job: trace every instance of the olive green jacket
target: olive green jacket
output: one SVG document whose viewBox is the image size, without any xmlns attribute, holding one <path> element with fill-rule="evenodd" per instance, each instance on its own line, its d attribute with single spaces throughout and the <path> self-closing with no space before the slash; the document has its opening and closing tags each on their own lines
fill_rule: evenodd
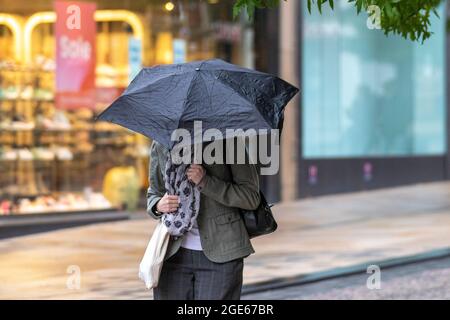
<svg viewBox="0 0 450 320">
<path fill-rule="evenodd" d="M 203 250 L 208 259 L 214 262 L 221 263 L 248 256 L 255 252 L 250 241 L 238 208 L 250 210 L 256 209 L 260 202 L 258 173 L 256 167 L 251 164 L 214 164 L 210 165 L 203 165 L 206 171 L 204 186 L 200 190 L 201 194 L 199 214 L 197 220 Z M 160 219 L 160 216 L 155 214 L 154 210 L 157 203 L 166 192 L 164 181 L 164 171 L 168 150 L 159 143 L 153 142 L 151 148 L 151 160 L 149 172 L 150 185 L 147 192 L 147 213 L 155 219 Z M 177 252 L 181 245 L 182 237 L 175 238 L 171 237 L 165 260 Z"/>
</svg>

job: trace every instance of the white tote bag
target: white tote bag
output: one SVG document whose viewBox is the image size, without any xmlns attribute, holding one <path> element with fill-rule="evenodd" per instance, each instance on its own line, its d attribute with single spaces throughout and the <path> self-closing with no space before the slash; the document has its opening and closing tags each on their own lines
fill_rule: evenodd
<svg viewBox="0 0 450 320">
<path fill-rule="evenodd" d="M 145 282 L 147 289 L 151 289 L 157 287 L 161 270 L 163 264 L 169 241 L 169 234 L 167 229 L 160 219 L 157 225 L 149 242 L 139 267 L 139 278 Z"/>
</svg>

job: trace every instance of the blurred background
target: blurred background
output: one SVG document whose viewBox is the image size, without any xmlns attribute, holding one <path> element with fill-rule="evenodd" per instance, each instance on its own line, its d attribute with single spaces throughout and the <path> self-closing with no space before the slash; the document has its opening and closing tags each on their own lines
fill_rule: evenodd
<svg viewBox="0 0 450 320">
<path fill-rule="evenodd" d="M 321 14 L 315 10 L 309 14 L 305 2 L 291 0 L 274 9 L 256 10 L 254 19 L 250 21 L 244 13 L 233 20 L 233 0 L 181 0 L 177 1 L 139 0 L 94 0 L 82 2 L 81 9 L 93 13 L 82 18 L 94 26 L 71 43 L 65 55 L 57 43 L 65 36 L 57 25 L 58 12 L 53 1 L 0 0 L 0 237 L 6 240 L 0 250 L 5 270 L 18 270 L 18 262 L 11 255 L 12 241 L 23 241 L 17 236 L 98 222 L 145 219 L 150 139 L 107 122 L 94 122 L 94 117 L 119 96 L 141 67 L 213 58 L 218 58 L 247 67 L 275 74 L 299 87 L 301 93 L 288 105 L 281 144 L 281 167 L 278 175 L 261 177 L 262 189 L 269 201 L 280 203 L 280 209 L 312 213 L 319 206 L 336 209 L 330 220 L 339 217 L 339 203 L 345 203 L 341 217 L 355 208 L 367 205 L 374 210 L 389 210 L 389 205 L 377 206 L 377 201 L 391 195 L 394 200 L 402 197 L 388 190 L 373 197 L 359 192 L 430 182 L 443 182 L 450 177 L 447 66 L 449 57 L 447 23 L 447 1 L 443 1 L 438 10 L 440 18 L 432 17 L 432 37 L 422 44 L 406 40 L 398 36 L 384 36 L 383 31 L 367 27 L 367 14 L 356 14 L 354 7 L 345 1 L 338 1 L 333 11 L 326 6 Z M 417 208 L 430 199 L 417 200 L 417 195 L 426 194 L 425 189 L 412 189 L 405 201 L 418 200 Z M 77 78 L 76 69 L 91 75 L 90 83 L 67 85 Z M 146 225 L 142 232 L 135 260 L 139 258 L 151 229 Z M 16 281 L 11 281 L 3 297 L 21 297 Z M 441 198 L 431 201 L 447 208 L 447 184 L 440 185 Z M 307 219 L 298 213 L 299 230 L 319 216 L 326 223 L 328 218 L 318 215 Z M 355 192 L 364 198 L 332 198 L 336 194 Z M 77 53 L 88 52 L 87 63 L 77 65 Z M 297 264 L 291 274 L 309 272 L 315 268 L 302 270 Z M 56 1 L 65 9 L 73 2 Z M 57 237 L 70 242 L 79 236 Z M 88 51 L 82 37 L 91 38 Z M 64 61 L 72 52 L 75 63 Z M 129 261 L 132 275 L 137 261 Z M 319 250 L 325 251 L 329 244 L 323 243 Z M 436 196 L 435 188 L 428 192 Z"/>
<path fill-rule="evenodd" d="M 92 118 L 118 97 L 141 67 L 218 57 L 236 63 L 254 67 L 254 26 L 244 21 L 232 19 L 232 1 L 226 1 L 91 1 L 95 6 L 95 34 L 93 55 L 95 98 L 89 103 L 69 103 L 56 99 L 58 88 L 56 77 L 71 79 L 72 73 L 56 61 L 56 14 L 53 1 L 1 1 L 0 26 L 0 130 L 0 152 L 1 166 L 0 179 L 1 215 L 13 215 L 81 211 L 101 211 L 124 207 L 131 210 L 145 206 L 145 193 L 148 181 L 149 140 L 110 123 L 95 123 Z"/>
</svg>

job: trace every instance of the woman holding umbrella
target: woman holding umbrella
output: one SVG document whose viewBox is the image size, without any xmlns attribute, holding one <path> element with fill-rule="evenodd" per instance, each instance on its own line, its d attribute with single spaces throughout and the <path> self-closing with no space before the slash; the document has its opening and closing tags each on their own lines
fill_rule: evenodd
<svg viewBox="0 0 450 320">
<path fill-rule="evenodd" d="M 210 129 L 217 130 L 227 138 L 227 130 L 269 130 L 282 128 L 284 107 L 299 90 L 275 76 L 231 64 L 217 59 L 180 64 L 168 65 L 145 68 L 139 73 L 120 97 L 96 118 L 109 121 L 145 135 L 154 141 L 151 148 L 150 185 L 148 192 L 147 212 L 153 217 L 162 220 L 171 238 L 157 287 L 154 291 L 155 299 L 239 299 L 242 285 L 243 258 L 254 252 L 244 223 L 240 214 L 239 209 L 252 210 L 257 208 L 260 202 L 259 185 L 257 171 L 253 164 L 174 164 L 170 155 L 175 145 L 171 135 L 178 129 L 187 130 L 196 142 L 195 122 L 200 121 L 202 125 L 202 133 Z"/>
<path fill-rule="evenodd" d="M 199 205 L 194 205 L 195 209 L 199 209 L 190 229 L 183 236 L 170 238 L 166 256 L 161 272 L 158 287 L 153 290 L 155 299 L 185 300 L 196 299 L 235 300 L 240 298 L 243 279 L 243 258 L 254 252 L 238 208 L 250 210 L 256 209 L 259 204 L 259 184 L 257 170 L 253 164 L 223 164 L 201 165 L 194 164 L 189 166 L 182 166 L 188 181 L 186 186 L 193 185 L 188 189 L 192 194 L 199 193 Z M 148 213 L 153 217 L 158 219 L 165 214 L 169 215 L 180 210 L 186 214 L 192 214 L 189 210 L 189 206 L 197 201 L 191 197 L 179 196 L 177 190 L 167 190 L 165 186 L 169 177 L 163 169 L 167 169 L 168 149 L 155 141 L 151 147 L 150 184 L 148 191 Z M 178 189 L 182 192 L 187 188 L 182 185 Z"/>
</svg>

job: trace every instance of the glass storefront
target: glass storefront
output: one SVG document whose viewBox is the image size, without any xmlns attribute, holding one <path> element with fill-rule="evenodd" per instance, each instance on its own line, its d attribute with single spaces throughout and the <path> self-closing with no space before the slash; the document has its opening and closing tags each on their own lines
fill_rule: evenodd
<svg viewBox="0 0 450 320">
<path fill-rule="evenodd" d="M 246 59 L 243 47 L 241 22 L 232 19 L 232 1 L 150 1 L 138 0 L 130 1 L 108 0 L 88 1 L 96 4 L 95 18 L 96 24 L 96 58 L 95 73 L 96 101 L 94 106 L 62 109 L 55 104 L 55 79 L 58 67 L 55 61 L 55 14 L 52 1 L 0 1 L 0 215 L 107 210 L 122 208 L 134 209 L 148 186 L 149 139 L 112 124 L 94 121 L 94 117 L 113 101 L 123 90 L 140 67 L 218 57 L 238 64 Z"/>
<path fill-rule="evenodd" d="M 374 30 L 367 27 L 367 14 L 356 15 L 354 6 L 344 1 L 337 2 L 333 13 L 326 5 L 321 16 L 316 9 L 309 15 L 306 4 L 303 0 L 302 71 L 302 135 L 303 155 L 304 159 L 408 156 L 441 155 L 446 154 L 445 47 L 445 2 L 438 11 L 441 18 L 432 17 L 432 30 L 434 34 L 423 45 L 409 41 L 397 36 L 386 37 L 381 30 Z"/>
</svg>

